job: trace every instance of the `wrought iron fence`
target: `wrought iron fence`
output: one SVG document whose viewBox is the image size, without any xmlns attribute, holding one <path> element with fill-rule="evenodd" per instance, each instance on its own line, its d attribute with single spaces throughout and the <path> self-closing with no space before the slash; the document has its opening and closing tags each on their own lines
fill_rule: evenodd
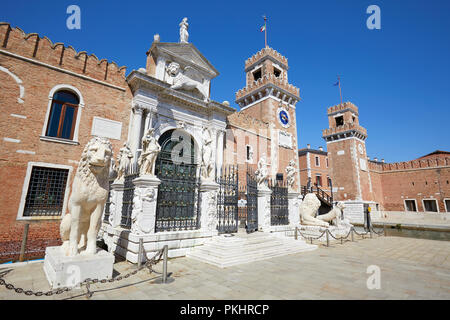
<svg viewBox="0 0 450 320">
<path fill-rule="evenodd" d="M 258 223 L 257 192 L 257 181 L 254 173 L 247 169 L 246 176 L 246 190 L 247 212 L 247 219 L 246 224 L 247 232 L 250 233 L 258 230 Z"/>
<path fill-rule="evenodd" d="M 221 233 L 232 233 L 238 231 L 238 198 L 239 194 L 238 187 L 238 167 L 234 166 L 227 166 L 221 171 L 216 180 L 219 185 L 219 190 L 217 199 L 218 221 L 217 230 Z"/>
<path fill-rule="evenodd" d="M 269 180 L 269 187 L 272 191 L 271 198 L 271 225 L 289 225 L 288 195 L 288 190 L 287 183 L 282 180 Z"/>
<path fill-rule="evenodd" d="M 110 179 L 112 180 L 109 180 L 109 188 L 107 200 L 105 204 L 104 215 L 103 221 L 107 223 L 109 222 L 110 211 L 111 197 L 111 186 L 114 181 L 114 179 Z"/>
<path fill-rule="evenodd" d="M 122 205 L 121 227 L 129 229 L 131 228 L 131 218 L 133 206 L 134 191 L 135 187 L 133 181 L 133 180 L 139 176 L 139 168 L 136 162 L 133 166 L 131 166 L 125 171 L 124 180 L 123 198 Z"/>
</svg>

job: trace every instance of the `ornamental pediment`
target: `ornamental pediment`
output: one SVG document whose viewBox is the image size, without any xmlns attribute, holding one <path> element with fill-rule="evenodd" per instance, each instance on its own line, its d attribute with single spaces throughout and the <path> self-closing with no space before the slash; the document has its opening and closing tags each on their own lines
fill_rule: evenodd
<svg viewBox="0 0 450 320">
<path fill-rule="evenodd" d="M 200 52 L 193 44 L 189 43 L 154 43 L 150 49 L 150 53 L 154 55 L 157 59 L 160 56 L 165 56 L 166 60 L 171 60 L 176 62 L 184 66 L 190 66 L 199 71 L 208 75 L 210 79 L 214 78 L 220 74 L 211 64 Z"/>
</svg>

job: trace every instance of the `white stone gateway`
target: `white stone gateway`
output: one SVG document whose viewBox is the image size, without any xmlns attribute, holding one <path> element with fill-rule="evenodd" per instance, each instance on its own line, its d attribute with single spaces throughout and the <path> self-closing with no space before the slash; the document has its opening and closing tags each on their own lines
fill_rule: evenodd
<svg viewBox="0 0 450 320">
<path fill-rule="evenodd" d="M 84 148 L 72 186 L 72 193 L 69 200 L 69 211 L 62 220 L 60 227 L 61 237 L 63 245 L 59 247 L 47 247 L 44 264 L 44 270 L 52 287 L 74 286 L 88 278 L 99 279 L 104 279 L 112 277 L 114 256 L 96 247 L 96 241 L 106 200 L 108 196 L 110 163 L 112 156 L 112 145 L 106 138 L 93 137 Z"/>
</svg>

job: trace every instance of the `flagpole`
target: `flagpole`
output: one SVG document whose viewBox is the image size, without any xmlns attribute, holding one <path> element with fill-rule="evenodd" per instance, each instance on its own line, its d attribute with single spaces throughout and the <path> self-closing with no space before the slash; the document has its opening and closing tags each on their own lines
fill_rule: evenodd
<svg viewBox="0 0 450 320">
<path fill-rule="evenodd" d="M 265 25 L 264 23 L 265 29 L 265 47 L 267 47 L 267 27 L 266 20 L 267 22 L 267 18 L 264 14 L 264 19 Z"/>
<path fill-rule="evenodd" d="M 338 75 L 338 82 L 340 94 L 341 106 L 343 102 L 342 101 L 342 96 L 341 89 L 340 78 Z"/>
</svg>

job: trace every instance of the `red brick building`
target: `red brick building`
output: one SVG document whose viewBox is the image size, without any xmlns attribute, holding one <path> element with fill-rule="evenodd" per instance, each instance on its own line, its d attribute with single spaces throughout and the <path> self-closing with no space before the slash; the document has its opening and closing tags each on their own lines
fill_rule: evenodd
<svg viewBox="0 0 450 320">
<path fill-rule="evenodd" d="M 0 23 L 0 106 L 2 110 L 0 129 L 0 182 L 0 217 L 2 221 L 0 228 L 0 261 L 18 257 L 25 223 L 30 224 L 27 248 L 28 256 L 42 256 L 46 246 L 56 244 L 59 240 L 59 225 L 62 216 L 66 213 L 71 184 L 84 146 L 94 134 L 109 137 L 117 154 L 121 141 L 126 140 L 130 110 L 129 105 L 132 98 L 129 88 L 125 80 L 125 68 L 103 59 L 99 60 L 94 54 L 88 55 L 85 51 L 77 52 L 70 46 L 66 47 L 63 43 L 54 43 L 50 40 L 35 33 L 27 34 L 17 27 L 13 28 L 7 23 Z"/>
</svg>

